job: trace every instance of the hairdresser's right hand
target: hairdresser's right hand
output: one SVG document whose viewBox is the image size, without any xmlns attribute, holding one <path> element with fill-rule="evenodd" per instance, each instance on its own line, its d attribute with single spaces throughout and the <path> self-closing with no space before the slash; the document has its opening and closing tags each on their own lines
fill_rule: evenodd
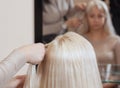
<svg viewBox="0 0 120 88">
<path fill-rule="evenodd" d="M 69 19 L 64 23 L 66 24 L 68 28 L 78 28 L 81 24 L 82 23 L 80 19 L 76 17 L 74 17 Z"/>
<path fill-rule="evenodd" d="M 34 44 L 23 46 L 19 48 L 18 48 L 14 51 L 19 53 L 17 54 L 21 53 L 19 54 L 22 54 L 27 63 L 36 64 L 40 63 L 43 59 L 44 58 L 45 50 L 44 44 L 40 43 L 35 43 L 37 44 Z"/>
<path fill-rule="evenodd" d="M 81 3 L 75 3 L 75 7 L 76 9 L 84 11 L 86 9 L 87 3 L 83 2 L 84 3 L 79 2 Z"/>
</svg>

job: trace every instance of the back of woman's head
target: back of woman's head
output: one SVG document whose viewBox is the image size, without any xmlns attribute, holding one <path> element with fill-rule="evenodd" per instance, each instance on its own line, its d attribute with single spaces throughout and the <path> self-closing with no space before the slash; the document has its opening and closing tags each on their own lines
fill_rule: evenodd
<svg viewBox="0 0 120 88">
<path fill-rule="evenodd" d="M 89 31 L 88 25 L 89 25 L 86 18 L 87 18 L 87 14 L 90 14 L 92 9 L 95 7 L 96 7 L 100 10 L 104 10 L 103 11 L 105 15 L 105 21 L 104 28 L 105 32 L 109 34 L 110 35 L 114 35 L 115 33 L 115 31 L 112 23 L 111 18 L 108 7 L 107 6 L 105 2 L 100 0 L 93 0 L 89 2 L 87 6 L 85 11 L 85 15 L 84 20 L 85 18 L 84 22 L 85 20 L 83 28 L 81 28 L 82 30 L 81 29 L 81 34 L 83 34 Z"/>
<path fill-rule="evenodd" d="M 89 42 L 84 38 L 81 36 L 77 34 L 72 32 L 68 32 L 67 34 L 61 35 L 56 38 L 50 43 L 46 45 L 46 54 L 42 63 L 40 63 L 37 69 L 37 76 L 38 80 L 34 81 L 36 80 L 33 81 L 35 85 L 39 85 L 37 88 L 102 88 L 101 82 L 98 70 L 97 65 L 95 54 L 93 48 Z M 40 82 L 35 82 L 38 81 Z M 31 86 L 30 88 L 32 88 Z M 33 87 L 35 88 L 37 87 Z"/>
</svg>

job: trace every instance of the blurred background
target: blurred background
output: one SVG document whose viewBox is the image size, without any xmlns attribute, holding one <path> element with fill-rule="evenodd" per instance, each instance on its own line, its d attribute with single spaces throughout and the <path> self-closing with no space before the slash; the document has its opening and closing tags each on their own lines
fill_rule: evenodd
<svg viewBox="0 0 120 88">
<path fill-rule="evenodd" d="M 23 45 L 25 45 L 30 44 L 34 42 L 34 0 L 0 0 L 0 60 L 1 60 L 7 57 L 8 54 L 14 49 Z M 26 73 L 27 65 L 23 67 L 22 70 L 21 70 L 16 74 L 22 74 Z"/>
</svg>

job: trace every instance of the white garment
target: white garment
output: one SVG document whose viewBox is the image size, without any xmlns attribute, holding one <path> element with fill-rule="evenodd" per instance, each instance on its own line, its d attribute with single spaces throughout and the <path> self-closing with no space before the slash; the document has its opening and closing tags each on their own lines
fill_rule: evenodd
<svg viewBox="0 0 120 88">
<path fill-rule="evenodd" d="M 0 63 L 0 88 L 4 88 L 2 87 L 5 86 L 5 85 L 16 72 L 17 74 L 17 72 L 26 62 L 25 58 L 22 56 L 25 56 L 21 54 L 20 56 L 20 53 L 16 52 L 12 52 L 8 57 L 1 62 Z"/>
<path fill-rule="evenodd" d="M 2 87 L 8 84 L 5 84 L 10 80 L 21 67 L 25 65 L 25 63 L 37 64 L 41 63 L 41 62 L 43 59 L 45 53 L 45 49 L 43 44 L 39 43 L 35 43 L 37 44 L 32 44 L 20 47 L 21 48 L 16 49 L 10 54 L 9 55 L 7 58 L 0 62 L 0 88 L 4 88 Z M 9 87 L 7 88 L 12 88 L 10 87 Z"/>
</svg>

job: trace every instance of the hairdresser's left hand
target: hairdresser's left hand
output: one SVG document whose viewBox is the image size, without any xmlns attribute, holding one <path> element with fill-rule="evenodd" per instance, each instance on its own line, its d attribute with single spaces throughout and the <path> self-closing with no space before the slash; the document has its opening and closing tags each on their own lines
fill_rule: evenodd
<svg viewBox="0 0 120 88">
<path fill-rule="evenodd" d="M 86 9 L 87 4 L 85 3 L 76 3 L 75 6 L 75 8 L 83 11 Z"/>
</svg>

